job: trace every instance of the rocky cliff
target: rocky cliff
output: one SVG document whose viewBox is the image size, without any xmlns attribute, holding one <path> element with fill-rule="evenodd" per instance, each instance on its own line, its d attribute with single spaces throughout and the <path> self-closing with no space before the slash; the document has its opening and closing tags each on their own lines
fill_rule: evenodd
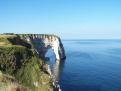
<svg viewBox="0 0 121 91">
<path fill-rule="evenodd" d="M 33 45 L 33 49 L 34 47 L 41 58 L 45 58 L 45 54 L 47 53 L 48 49 L 52 48 L 55 55 L 55 58 L 58 60 L 62 60 L 66 58 L 64 48 L 62 43 L 59 37 L 54 35 L 39 34 L 21 34 L 20 36 L 20 34 L 18 35 L 22 38 L 20 39 L 26 40 L 29 44 Z"/>
<path fill-rule="evenodd" d="M 53 48 L 57 59 L 63 59 L 65 54 L 61 52 L 64 52 L 64 50 L 59 38 L 57 37 L 49 37 L 48 40 L 46 38 L 44 39 L 45 36 L 46 35 L 39 36 L 37 37 L 36 35 L 13 35 L 15 34 L 9 35 L 0 35 L 0 91 L 52 91 L 51 80 L 49 73 L 48 75 L 47 67 L 48 67 L 46 63 L 40 58 L 38 58 L 38 53 L 40 57 L 44 57 L 45 53 L 49 47 Z M 58 41 L 56 44 L 55 41 Z M 43 38 L 37 38 L 40 37 L 41 37 Z M 52 38 L 57 38 L 55 39 Z"/>
</svg>

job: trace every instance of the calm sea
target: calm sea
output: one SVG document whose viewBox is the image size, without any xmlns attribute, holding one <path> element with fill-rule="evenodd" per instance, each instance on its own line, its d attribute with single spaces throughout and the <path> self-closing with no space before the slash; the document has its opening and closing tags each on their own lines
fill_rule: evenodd
<svg viewBox="0 0 121 91">
<path fill-rule="evenodd" d="M 52 66 L 54 71 L 53 72 L 55 75 L 57 80 L 59 80 L 60 88 L 61 86 L 62 91 L 121 91 L 121 40 L 65 40 L 67 41 L 63 41 L 63 43 L 66 53 L 67 59 L 59 64 L 56 64 L 53 60 L 53 59 L 50 60 L 51 64 L 53 64 L 53 66 Z M 54 55 L 49 55 L 50 57 Z"/>
</svg>

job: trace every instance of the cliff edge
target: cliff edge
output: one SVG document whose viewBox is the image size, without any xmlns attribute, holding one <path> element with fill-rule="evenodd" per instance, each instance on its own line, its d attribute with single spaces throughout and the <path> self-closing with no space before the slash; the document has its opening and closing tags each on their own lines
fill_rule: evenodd
<svg viewBox="0 0 121 91">
<path fill-rule="evenodd" d="M 22 36 L 11 34 L 13 35 L 9 35 L 10 34 L 6 35 L 0 35 L 0 91 L 52 91 L 53 89 L 51 85 L 51 80 L 50 76 L 47 71 L 47 67 L 48 65 L 40 58 L 39 57 L 37 53 L 35 48 L 29 43 L 25 40 L 20 37 Z"/>
</svg>

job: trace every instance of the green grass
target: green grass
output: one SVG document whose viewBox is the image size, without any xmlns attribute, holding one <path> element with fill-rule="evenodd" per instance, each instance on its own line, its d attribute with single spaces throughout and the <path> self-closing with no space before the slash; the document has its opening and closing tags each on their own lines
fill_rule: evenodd
<svg viewBox="0 0 121 91">
<path fill-rule="evenodd" d="M 12 45 L 12 43 L 7 39 L 10 38 L 14 38 L 16 36 L 12 36 L 0 35 L 0 46 L 5 46 Z"/>
<path fill-rule="evenodd" d="M 35 91 L 43 89 L 49 89 L 50 87 L 50 79 L 48 75 L 42 71 L 41 70 L 41 63 L 39 62 L 42 62 L 35 57 L 34 56 L 31 60 L 30 58 L 30 62 L 29 62 L 24 66 L 16 73 L 16 77 L 22 85 L 23 83 L 25 87 L 26 86 L 30 88 L 31 89 L 33 90 L 31 91 Z M 35 83 L 39 83 L 37 85 L 39 86 L 36 87 Z M 42 90 L 45 91 L 50 91 L 48 90 Z M 40 88 L 43 87 L 45 88 Z M 43 84 L 44 83 L 46 84 Z"/>
<path fill-rule="evenodd" d="M 25 47 L 21 46 L 17 46 L 13 45 L 15 46 L 8 46 L 0 47 L 0 69 L 4 71 L 6 73 L 12 74 L 13 73 L 19 68 L 26 63 L 28 59 L 30 59 L 33 55 L 31 50 Z"/>
<path fill-rule="evenodd" d="M 47 67 L 47 65 L 42 61 L 44 60 L 39 59 L 36 54 L 35 49 L 31 48 L 27 42 L 23 40 L 19 39 L 20 37 L 14 35 L 8 36 L 7 35 L 1 36 L 0 34 L 0 69 L 4 74 L 9 75 L 15 78 L 17 82 L 25 87 L 29 88 L 32 91 L 52 91 L 51 82 L 50 84 L 51 79 L 50 79 L 48 74 L 46 73 Z M 6 82 L 7 84 L 10 82 Z M 1 83 L 1 80 L 0 82 Z M 1 87 L 1 84 L 0 85 Z M 1 88 L 0 90 L 1 91 Z"/>
<path fill-rule="evenodd" d="M 18 83 L 15 78 L 9 75 L 5 74 L 3 74 L 0 70 L 0 91 L 18 91 L 17 89 L 19 89 L 19 91 L 20 91 L 32 91 L 27 88 Z"/>
</svg>

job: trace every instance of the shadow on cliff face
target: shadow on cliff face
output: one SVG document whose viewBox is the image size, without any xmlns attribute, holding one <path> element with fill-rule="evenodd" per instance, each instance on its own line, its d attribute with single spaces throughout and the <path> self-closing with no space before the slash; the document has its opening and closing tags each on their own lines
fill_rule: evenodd
<svg viewBox="0 0 121 91">
<path fill-rule="evenodd" d="M 6 38 L 14 45 L 19 45 L 24 46 L 28 48 L 31 48 L 31 45 L 25 41 L 23 40 L 18 36 L 17 36 L 13 38 Z"/>
</svg>

